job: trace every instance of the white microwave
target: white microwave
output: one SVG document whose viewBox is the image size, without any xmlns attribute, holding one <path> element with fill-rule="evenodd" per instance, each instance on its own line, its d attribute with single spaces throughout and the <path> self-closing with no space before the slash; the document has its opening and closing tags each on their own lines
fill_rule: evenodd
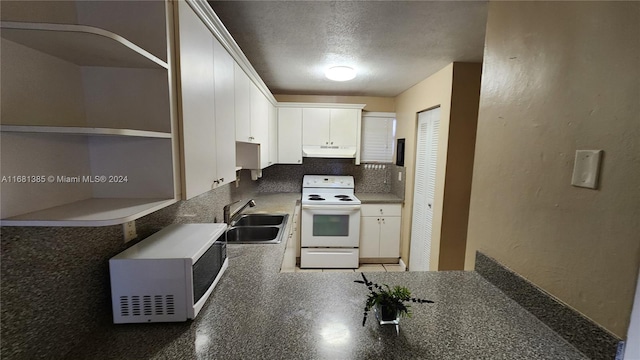
<svg viewBox="0 0 640 360">
<path fill-rule="evenodd" d="M 225 232 L 228 225 L 216 223 L 212 224 L 173 224 L 132 246 L 109 260 L 113 316 L 113 323 L 177 322 L 195 318 L 201 309 L 228 266 Z"/>
</svg>

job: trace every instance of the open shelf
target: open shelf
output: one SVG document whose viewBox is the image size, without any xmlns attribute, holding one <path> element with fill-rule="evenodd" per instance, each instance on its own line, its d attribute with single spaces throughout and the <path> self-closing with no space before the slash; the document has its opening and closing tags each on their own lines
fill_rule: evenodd
<svg viewBox="0 0 640 360">
<path fill-rule="evenodd" d="M 109 31 L 94 27 L 82 25 L 64 24 L 36 23 L 10 22 L 0 21 L 1 36 L 4 38 L 81 66 L 125 67 L 138 68 L 160 68 L 169 69 L 168 64 L 150 53 L 122 37 Z"/>
<path fill-rule="evenodd" d="M 145 215 L 175 202 L 173 178 L 172 139 L 155 137 L 87 135 L 37 133 L 25 133 L 2 131 L 2 142 L 2 176 L 7 178 L 0 188 L 2 203 L 2 219 L 0 224 L 4 226 L 103 226 L 123 223 Z M 22 181 L 10 180 L 15 176 L 38 177 L 37 181 Z"/>
<path fill-rule="evenodd" d="M 156 199 L 118 198 L 92 198 L 71 203 L 0 220 L 0 225 L 5 226 L 103 226 L 116 225 L 134 220 L 177 202 L 177 199 Z"/>
<path fill-rule="evenodd" d="M 0 21 L 2 84 L 3 93 L 0 132 L 2 154 L 0 166 L 3 182 L 0 188 L 0 226 L 104 226 L 121 224 L 139 218 L 176 202 L 174 158 L 177 138 L 174 128 L 172 69 L 168 66 L 173 56 L 168 42 L 172 37 L 166 2 L 145 2 L 73 1 L 60 12 L 70 11 L 69 16 L 39 14 L 43 8 L 36 2 L 15 2 L 2 17 L 10 21 Z M 51 22 L 76 21 L 85 25 Z M 19 179 L 38 179 L 24 182 Z"/>
<path fill-rule="evenodd" d="M 127 136 L 136 137 L 159 138 L 164 138 L 171 139 L 172 133 L 126 129 L 102 128 L 75 127 L 59 126 L 43 126 L 21 125 L 0 125 L 0 132 L 38 133 L 77 135 L 108 136 Z"/>
</svg>

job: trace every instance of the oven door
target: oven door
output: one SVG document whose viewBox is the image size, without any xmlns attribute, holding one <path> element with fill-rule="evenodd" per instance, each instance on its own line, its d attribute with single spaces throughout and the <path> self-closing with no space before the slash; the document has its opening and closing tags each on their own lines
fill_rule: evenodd
<svg viewBox="0 0 640 360">
<path fill-rule="evenodd" d="M 358 247 L 359 243 L 360 217 L 360 205 L 317 205 L 303 204 L 302 209 L 301 232 L 301 247 Z"/>
</svg>

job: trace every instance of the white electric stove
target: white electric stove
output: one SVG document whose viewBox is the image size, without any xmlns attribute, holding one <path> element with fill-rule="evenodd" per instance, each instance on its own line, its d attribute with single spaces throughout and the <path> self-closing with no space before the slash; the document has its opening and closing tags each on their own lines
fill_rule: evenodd
<svg viewBox="0 0 640 360">
<path fill-rule="evenodd" d="M 359 260 L 360 200 L 354 196 L 354 178 L 350 176 L 320 175 L 305 175 L 303 179 L 302 193 L 301 248 L 301 268 L 357 268 Z"/>
</svg>

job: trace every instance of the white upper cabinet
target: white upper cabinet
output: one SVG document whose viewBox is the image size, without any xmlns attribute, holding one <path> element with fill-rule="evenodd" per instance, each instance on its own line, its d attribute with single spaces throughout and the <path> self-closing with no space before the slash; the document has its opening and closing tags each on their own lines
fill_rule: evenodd
<svg viewBox="0 0 640 360">
<path fill-rule="evenodd" d="M 278 163 L 278 133 L 277 112 L 276 108 L 273 104 L 269 103 L 269 137 L 268 141 L 269 149 L 269 165 L 274 165 L 272 164 Z"/>
<path fill-rule="evenodd" d="M 251 83 L 250 89 L 250 136 L 251 142 L 264 143 L 268 142 L 268 131 L 269 103 L 264 95 L 255 84 Z"/>
<path fill-rule="evenodd" d="M 180 65 L 179 78 L 180 118 L 183 154 L 184 188 L 186 200 L 212 189 L 217 180 L 216 151 L 216 122 L 214 72 L 214 49 L 213 36 L 209 30 L 193 11 L 186 2 L 178 2 L 178 30 L 179 61 Z"/>
<path fill-rule="evenodd" d="M 185 2 L 178 2 L 178 37 L 180 72 L 179 79 L 183 158 L 185 198 L 189 199 L 219 186 L 235 180 L 235 118 L 234 63 L 233 59 L 189 5 Z"/>
<path fill-rule="evenodd" d="M 0 136 L 1 154 L 0 175 L 3 183 L 0 189 L 2 226 L 101 226 L 118 224 L 136 219 L 177 201 L 177 173 L 174 169 L 174 151 L 177 140 L 173 130 L 176 120 L 172 115 L 173 102 L 171 97 L 172 79 L 167 39 L 172 37 L 172 29 L 167 28 L 167 2 L 65 2 L 51 20 L 41 10 L 43 2 L 4 2 L 1 29 L 1 119 Z"/>
<path fill-rule="evenodd" d="M 302 156 L 307 157 L 334 158 L 355 158 L 355 163 L 360 164 L 361 117 L 363 104 L 325 104 L 303 103 L 286 103 L 278 106 L 283 107 L 302 107 Z"/>
<path fill-rule="evenodd" d="M 348 146 L 355 147 L 357 143 L 359 118 L 360 110 L 353 109 L 304 108 L 303 113 L 303 145 Z"/>
<path fill-rule="evenodd" d="M 361 111 L 356 109 L 331 109 L 330 138 L 330 145 L 347 146 L 356 146 L 358 142 L 358 127 Z"/>
<path fill-rule="evenodd" d="M 330 145 L 331 133 L 331 109 L 319 108 L 303 108 L 303 134 L 302 139 L 304 145 L 315 145 L 319 146 L 324 145 Z"/>
<path fill-rule="evenodd" d="M 254 140 L 251 133 L 251 105 L 252 83 L 250 79 L 238 64 L 234 62 L 235 100 L 235 135 L 236 141 L 245 142 L 253 142 Z"/>
<path fill-rule="evenodd" d="M 303 109 L 298 107 L 279 107 L 277 119 L 278 142 L 277 146 L 278 152 L 278 163 L 285 164 L 302 164 L 302 115 Z"/>
<path fill-rule="evenodd" d="M 241 68 L 236 64 L 235 71 L 236 89 L 235 93 L 236 99 L 236 142 L 236 164 L 241 167 L 254 170 L 259 170 L 269 166 L 274 163 L 270 157 L 270 142 L 272 127 L 270 124 L 270 110 L 273 106 L 269 100 L 253 81 L 251 81 Z"/>
<path fill-rule="evenodd" d="M 237 167 L 255 170 L 256 177 L 260 177 L 260 170 L 277 161 L 277 151 L 269 149 L 277 145 L 277 139 L 274 109 L 276 101 L 219 19 L 207 3 L 199 0 L 171 1 L 177 3 L 176 7 L 190 7 L 210 32 L 214 47 L 212 64 L 214 73 L 214 95 L 211 99 L 215 115 L 215 142 L 209 145 L 216 147 L 216 178 L 213 182 L 213 186 L 218 186 L 234 180 Z"/>
<path fill-rule="evenodd" d="M 234 79 L 234 62 L 230 55 L 215 38 L 214 40 L 214 74 L 215 96 L 216 142 L 216 155 L 217 175 L 218 181 L 217 186 L 229 183 L 235 180 L 236 176 L 236 170 L 235 137 L 236 133 L 235 126 L 235 102 Z"/>
</svg>

